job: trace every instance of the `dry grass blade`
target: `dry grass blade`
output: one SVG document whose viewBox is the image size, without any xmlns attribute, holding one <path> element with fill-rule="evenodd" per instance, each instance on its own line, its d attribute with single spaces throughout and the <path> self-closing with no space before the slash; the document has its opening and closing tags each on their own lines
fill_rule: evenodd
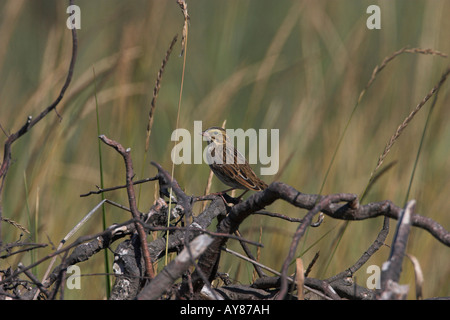
<svg viewBox="0 0 450 320">
<path fill-rule="evenodd" d="M 344 130 L 339 139 L 337 143 L 329 165 L 326 171 L 319 193 L 321 193 L 324 187 L 336 155 L 345 136 L 346 132 L 355 113 L 360 104 L 361 101 L 367 90 L 372 84 L 376 78 L 376 77 L 386 66 L 386 65 L 396 57 L 403 53 L 409 53 L 426 54 L 437 55 L 443 57 L 447 57 L 447 55 L 438 51 L 432 49 L 410 48 L 404 47 L 384 59 L 381 64 L 375 67 L 372 73 L 371 77 L 368 82 L 364 88 L 360 93 L 359 97 L 355 105 L 345 126 Z M 373 174 L 376 170 L 370 174 L 372 178 Z M 369 181 L 370 184 L 370 178 Z"/>
<path fill-rule="evenodd" d="M 165 56 L 162 62 L 160 69 L 159 69 L 155 85 L 153 92 L 153 97 L 151 103 L 151 107 L 149 113 L 149 121 L 147 127 L 146 146 L 145 150 L 148 151 L 149 145 L 149 141 L 153 124 L 154 118 L 154 111 L 156 107 L 156 101 L 159 91 L 161 83 L 161 81 L 164 70 L 169 58 L 172 51 L 173 47 L 177 40 L 178 35 L 175 35 Z"/>
<path fill-rule="evenodd" d="M 3 217 L 0 217 L 0 220 L 8 223 L 19 229 L 28 234 L 31 234 L 26 228 L 17 222 L 11 219 Z"/>
<path fill-rule="evenodd" d="M 183 94 L 184 82 L 186 66 L 186 60 L 188 29 L 188 24 L 189 16 L 187 12 L 187 5 L 184 0 L 177 0 L 177 2 L 180 6 L 183 12 L 184 18 L 184 23 L 182 41 L 182 51 L 180 56 L 183 56 L 183 63 L 181 77 L 181 82 L 179 94 L 178 106 L 176 122 L 176 129 L 178 129 L 181 110 L 182 94 Z M 167 221 L 167 226 L 169 226 L 171 208 L 172 204 L 172 198 L 173 188 L 170 186 L 169 207 Z M 165 265 L 169 264 L 168 263 L 168 241 L 166 241 L 165 260 Z M 174 175 L 175 162 L 172 161 L 172 167 L 171 172 L 172 182 Z M 178 139 L 178 130 L 176 130 L 176 137 L 175 141 L 179 140 Z M 168 239 L 169 231 L 167 231 L 166 235 L 166 239 Z"/>
<path fill-rule="evenodd" d="M 304 273 L 303 262 L 301 258 L 297 258 L 296 261 L 296 279 L 298 300 L 304 300 L 304 294 L 303 290 L 304 282 Z"/>
<path fill-rule="evenodd" d="M 450 68 L 448 68 L 441 77 L 439 83 L 433 87 L 430 91 L 422 100 L 411 112 L 404 120 L 399 126 L 394 134 L 390 139 L 385 148 L 383 152 L 380 156 L 377 163 L 376 167 L 371 174 L 371 179 L 376 171 L 377 171 L 390 151 L 392 147 L 403 131 L 408 125 L 412 120 L 417 113 L 423 106 L 433 95 L 442 85 L 445 81 L 450 73 Z"/>
<path fill-rule="evenodd" d="M 189 15 L 187 11 L 187 5 L 185 1 L 183 0 L 177 0 L 177 2 L 179 5 L 182 11 L 184 18 L 184 24 L 182 34 L 181 46 L 182 48 L 180 53 L 180 57 L 183 56 L 186 46 L 186 42 L 188 30 L 188 24 L 190 19 Z"/>
<path fill-rule="evenodd" d="M 406 254 L 406 255 L 412 263 L 414 267 L 415 279 L 416 295 L 416 299 L 422 299 L 422 291 L 424 279 L 422 270 L 420 264 L 418 260 L 415 256 L 408 254 Z"/>
<path fill-rule="evenodd" d="M 367 84 L 360 94 L 358 101 L 358 105 L 361 100 L 367 89 L 371 86 L 377 75 L 381 70 L 383 70 L 388 63 L 398 56 L 403 53 L 409 53 L 424 54 L 435 55 L 443 57 L 447 57 L 447 54 L 432 49 L 428 49 L 414 48 L 409 49 L 406 47 L 403 48 L 395 52 L 391 55 L 385 58 L 379 66 L 376 66 L 372 73 L 371 77 Z"/>
<path fill-rule="evenodd" d="M 210 170 L 208 178 L 207 183 L 204 194 L 206 195 L 209 194 L 211 188 L 213 175 L 213 171 Z M 205 201 L 202 206 L 202 210 L 203 212 L 206 208 L 207 204 Z"/>
<path fill-rule="evenodd" d="M 373 172 L 371 177 L 363 193 L 360 197 L 360 202 L 362 202 L 365 197 L 369 192 L 372 187 L 380 177 L 384 175 L 386 173 L 392 168 L 396 165 L 397 161 L 393 161 L 391 162 L 384 166 L 385 167 L 374 175 L 375 172 Z"/>
</svg>

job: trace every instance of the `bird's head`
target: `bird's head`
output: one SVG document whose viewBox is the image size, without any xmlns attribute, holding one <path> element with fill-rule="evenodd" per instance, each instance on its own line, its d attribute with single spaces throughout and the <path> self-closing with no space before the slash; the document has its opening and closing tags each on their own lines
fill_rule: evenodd
<svg viewBox="0 0 450 320">
<path fill-rule="evenodd" d="M 220 127 L 211 127 L 202 132 L 202 136 L 204 136 L 209 144 L 212 143 L 219 145 L 226 144 L 227 140 L 226 130 Z"/>
</svg>

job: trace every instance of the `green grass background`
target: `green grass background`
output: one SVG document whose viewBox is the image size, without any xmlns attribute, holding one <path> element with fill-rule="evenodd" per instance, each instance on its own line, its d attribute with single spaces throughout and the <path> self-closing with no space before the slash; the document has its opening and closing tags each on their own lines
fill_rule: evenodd
<svg viewBox="0 0 450 320">
<path fill-rule="evenodd" d="M 318 193 L 335 148 L 361 91 L 368 81 L 374 68 L 387 56 L 405 46 L 430 48 L 449 54 L 450 1 L 382 1 L 192 0 L 187 2 L 190 18 L 186 67 L 179 126 L 192 131 L 195 120 L 203 121 L 204 128 L 221 124 L 226 119 L 228 128 L 280 129 L 280 162 L 283 172 L 279 179 L 305 193 Z M 12 150 L 13 162 L 6 179 L 2 200 L 3 215 L 32 230 L 29 221 L 37 221 L 37 241 L 57 244 L 72 227 L 100 201 L 100 196 L 78 197 L 100 184 L 93 72 L 95 67 L 101 132 L 131 149 L 137 179 L 153 176 L 156 171 L 149 163 L 152 159 L 170 170 L 171 133 L 175 129 L 183 60 L 180 56 L 179 40 L 165 70 L 158 98 L 148 156 L 144 157 L 147 119 L 155 80 L 162 60 L 174 35 L 181 37 L 183 18 L 176 1 L 119 0 L 78 0 L 82 13 L 78 57 L 72 83 L 58 108 L 62 121 L 53 112 L 14 144 Z M 36 1 L 2 0 L 0 4 L 0 124 L 8 134 L 17 131 L 30 115 L 35 116 L 55 99 L 65 79 L 71 51 L 71 33 L 66 26 L 66 1 L 42 0 Z M 324 187 L 323 194 L 341 192 L 362 193 L 381 153 L 397 127 L 438 81 L 449 63 L 449 59 L 431 55 L 403 54 L 387 65 L 364 96 L 351 122 Z M 417 199 L 417 213 L 434 219 L 450 230 L 450 132 L 449 81 L 441 89 L 426 135 L 409 199 Z M 321 254 L 310 276 L 322 278 L 331 276 L 351 266 L 373 242 L 382 225 L 382 218 L 350 223 L 330 263 L 326 267 L 342 222 L 327 218 L 319 228 L 310 229 L 299 247 L 299 254 L 314 244 L 302 257 L 306 266 L 318 250 Z M 410 123 L 384 162 L 398 161 L 396 165 L 379 179 L 366 198 L 364 203 L 389 199 L 402 207 L 431 100 Z M 450 251 L 422 229 L 412 228 L 407 251 L 419 259 L 424 275 L 424 297 L 450 295 Z M 260 262 L 280 271 L 297 224 L 253 215 L 241 227 L 242 235 L 257 241 L 262 227 Z M 208 165 L 176 165 L 175 177 L 188 194 L 203 194 L 209 173 Z M 119 185 L 125 182 L 124 160 L 113 150 L 102 145 L 105 187 Z M 65 290 L 66 299 L 101 299 L 105 297 L 104 276 L 84 276 L 81 281 L 81 290 Z M 250 265 L 224 253 L 220 268 L 236 282 L 249 283 L 253 273 Z M 356 275 L 358 284 L 366 286 L 366 267 L 372 264 L 380 266 L 388 257 L 389 247 L 382 247 Z M 366 9 L 372 3 L 381 7 L 381 30 L 368 30 Z M 154 203 L 155 183 L 142 185 L 139 209 L 145 211 Z M 104 272 L 102 254 L 80 265 L 83 274 Z M 267 209 L 294 217 L 301 217 L 306 213 L 280 201 Z M 411 263 L 405 259 L 401 283 L 411 285 L 409 298 L 414 298 L 414 273 Z M 129 220 L 129 213 L 107 206 L 107 224 Z M 100 213 L 75 235 L 79 236 L 102 231 Z M 3 243 L 18 241 L 21 231 L 2 222 Z M 0 261 L 1 269 L 30 261 L 30 254 L 25 254 Z M 107 198 L 127 205 L 126 191 L 107 193 Z M 214 177 L 212 191 L 224 190 L 224 186 Z M 396 223 L 392 221 L 387 245 L 391 242 Z M 237 242 L 229 241 L 229 248 L 241 251 Z M 50 249 L 39 249 L 38 258 L 50 253 Z M 47 265 L 36 268 L 41 279 Z M 293 151 L 293 159 L 283 167 Z M 266 176 L 264 180 L 269 183 L 274 179 Z"/>
</svg>

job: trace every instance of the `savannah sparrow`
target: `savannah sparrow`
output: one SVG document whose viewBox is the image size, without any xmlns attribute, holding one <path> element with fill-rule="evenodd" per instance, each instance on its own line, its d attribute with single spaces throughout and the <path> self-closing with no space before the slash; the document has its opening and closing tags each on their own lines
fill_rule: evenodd
<svg viewBox="0 0 450 320">
<path fill-rule="evenodd" d="M 257 177 L 245 158 L 233 145 L 226 133 L 225 129 L 218 127 L 212 127 L 202 132 L 202 136 L 206 137 L 208 145 L 207 148 L 207 158 L 209 166 L 215 175 L 224 183 L 234 189 L 242 189 L 246 190 L 244 193 L 249 190 L 260 191 L 265 189 L 268 187 L 266 183 Z M 222 152 L 223 156 L 221 158 L 219 153 L 217 156 L 215 151 Z"/>
</svg>

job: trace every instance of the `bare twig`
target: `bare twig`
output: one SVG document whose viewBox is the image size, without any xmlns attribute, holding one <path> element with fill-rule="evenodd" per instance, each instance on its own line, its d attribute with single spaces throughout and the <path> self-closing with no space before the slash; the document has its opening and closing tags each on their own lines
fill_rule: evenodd
<svg viewBox="0 0 450 320">
<path fill-rule="evenodd" d="M 81 194 L 80 197 L 86 197 L 93 194 L 100 194 L 106 192 L 112 191 L 125 188 L 128 186 L 126 185 L 120 185 L 122 186 L 118 186 L 106 188 L 101 188 L 97 186 L 97 189 L 99 190 L 94 191 L 90 191 L 84 194 Z M 137 185 L 139 184 L 157 180 L 157 177 L 149 177 L 151 178 L 140 179 L 142 180 L 132 181 L 133 185 Z"/>
<path fill-rule="evenodd" d="M 106 137 L 105 135 L 101 135 L 99 138 L 107 145 L 112 147 L 118 151 L 122 156 L 124 158 L 126 170 L 126 181 L 128 198 L 132 215 L 135 220 L 140 220 L 140 216 L 137 207 L 135 194 L 132 180 L 134 176 L 133 166 L 130 154 L 131 149 L 126 149 L 119 143 Z M 141 242 L 141 246 L 146 266 L 146 276 L 152 279 L 154 276 L 153 266 L 151 260 L 150 255 L 147 244 L 145 231 L 142 225 L 136 222 L 136 228 Z"/>
<path fill-rule="evenodd" d="M 10 135 L 5 143 L 4 148 L 3 162 L 0 168 L 0 178 L 2 178 L 2 184 L 0 187 L 0 192 L 3 186 L 3 182 L 10 165 L 11 155 L 11 145 L 18 139 L 26 133 L 48 114 L 50 112 L 55 109 L 64 96 L 65 93 L 72 79 L 75 64 L 77 56 L 77 50 L 78 46 L 76 29 L 74 27 L 72 30 L 73 45 L 72 50 L 72 55 L 66 80 L 58 96 L 53 103 L 46 108 L 34 119 L 30 115 L 24 125 L 16 132 Z M 73 3 L 72 0 L 69 2 Z"/>
<path fill-rule="evenodd" d="M 71 82 L 77 56 L 78 43 L 76 30 L 74 27 L 71 31 L 72 35 L 72 54 L 67 76 L 58 96 L 51 105 L 46 108 L 34 119 L 30 116 L 27 119 L 24 125 L 17 131 L 9 135 L 4 145 L 3 161 L 0 167 L 0 180 L 1 178 L 0 187 L 0 245 L 2 241 L 1 233 L 2 211 L 2 193 L 5 179 L 11 163 L 12 151 L 12 144 L 29 131 L 52 110 L 56 110 L 56 107 L 62 99 Z M 73 4 L 73 0 L 70 0 L 69 4 Z"/>
<path fill-rule="evenodd" d="M 43 285 L 30 270 L 25 270 L 23 271 L 28 278 L 47 296 L 48 296 L 48 294 Z M 20 261 L 18 265 L 18 270 L 20 270 L 24 269 L 24 266 Z"/>
<path fill-rule="evenodd" d="M 249 258 L 256 261 L 252 253 L 244 241 L 240 241 L 241 246 L 246 254 Z M 265 276 L 265 275 L 261 268 L 256 264 L 252 265 L 254 266 L 255 270 L 259 277 L 261 277 Z M 241 235 L 238 229 L 235 233 L 237 236 L 241 236 Z"/>
<path fill-rule="evenodd" d="M 309 264 L 304 274 L 305 277 L 307 277 L 311 271 L 313 266 L 314 266 L 317 261 L 317 260 L 319 257 L 319 252 L 317 252 L 314 256 L 310 263 Z"/>
<path fill-rule="evenodd" d="M 348 277 L 352 277 L 355 272 L 360 269 L 379 248 L 384 244 L 386 239 L 389 232 L 389 217 L 384 218 L 383 226 L 374 242 L 372 244 L 363 254 L 357 261 L 354 265 L 342 272 L 334 276 L 327 279 L 326 281 L 330 283 L 334 282 L 340 279 L 343 279 Z"/>
<path fill-rule="evenodd" d="M 43 248 L 48 246 L 47 244 L 33 243 L 26 243 L 18 242 L 20 243 L 16 243 L 8 244 L 3 247 L 2 247 L 0 252 L 6 251 L 7 253 L 3 255 L 0 255 L 0 259 L 5 259 L 14 255 L 34 250 L 38 248 Z M 30 246 L 30 247 L 22 249 L 13 252 L 9 251 L 14 247 L 19 247 L 21 246 Z"/>
</svg>

